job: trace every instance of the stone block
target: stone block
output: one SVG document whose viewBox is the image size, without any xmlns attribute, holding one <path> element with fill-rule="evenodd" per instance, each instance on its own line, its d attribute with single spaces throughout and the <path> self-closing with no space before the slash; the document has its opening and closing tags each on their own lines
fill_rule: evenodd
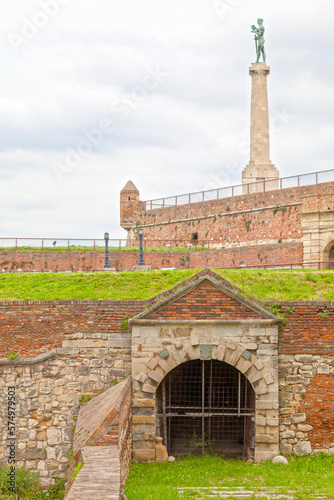
<svg viewBox="0 0 334 500">
<path fill-rule="evenodd" d="M 236 365 L 236 367 L 242 374 L 246 373 L 248 369 L 249 370 L 252 365 L 252 363 L 241 356 Z"/>
<path fill-rule="evenodd" d="M 158 365 L 158 359 L 157 357 L 152 359 L 148 362 L 147 366 L 152 370 Z"/>
<path fill-rule="evenodd" d="M 61 444 L 62 440 L 62 434 L 61 429 L 53 428 L 47 430 L 47 436 L 48 446 L 52 446 L 54 445 Z"/>
<path fill-rule="evenodd" d="M 297 413 L 292 415 L 291 416 L 291 420 L 293 424 L 297 424 L 302 423 L 306 421 L 306 414 L 304 413 Z"/>
<path fill-rule="evenodd" d="M 155 400 L 153 399 L 148 399 L 146 398 L 142 399 L 134 398 L 132 402 L 132 407 L 137 408 L 154 408 L 155 406 Z"/>
<path fill-rule="evenodd" d="M 147 424 L 155 424 L 156 419 L 154 415 L 133 415 L 132 418 L 132 423 L 133 425 L 140 424 L 138 425 Z"/>
<path fill-rule="evenodd" d="M 158 383 L 160 383 L 164 377 L 160 375 L 154 371 L 153 370 L 149 372 L 148 371 L 148 376 L 153 380 Z"/>
<path fill-rule="evenodd" d="M 312 453 L 312 449 L 311 444 L 309 441 L 300 441 L 300 442 L 296 444 L 293 448 L 293 452 L 297 455 L 302 456 L 307 455 Z"/>
<path fill-rule="evenodd" d="M 270 427 L 278 427 L 279 425 L 279 419 L 277 418 L 267 418 L 267 426 Z"/>
<path fill-rule="evenodd" d="M 44 449 L 39 449 L 36 448 L 32 449 L 27 449 L 23 452 L 22 453 L 22 458 L 24 458 L 26 460 L 45 460 L 46 456 L 46 450 Z"/>
<path fill-rule="evenodd" d="M 134 450 L 133 453 L 133 459 L 138 462 L 143 462 L 154 461 L 155 459 L 155 447 L 154 449 Z"/>
<path fill-rule="evenodd" d="M 256 434 L 255 439 L 256 443 L 278 443 L 279 439 L 278 434 Z"/>
<path fill-rule="evenodd" d="M 198 335 L 192 335 L 191 338 L 191 344 L 192 346 L 196 346 L 199 345 L 199 339 Z"/>
<path fill-rule="evenodd" d="M 313 430 L 313 426 L 312 425 L 302 424 L 298 424 L 297 427 L 298 431 L 303 432 L 311 432 L 309 431 Z"/>
<path fill-rule="evenodd" d="M 142 390 L 144 392 L 150 393 L 153 394 L 156 392 L 156 388 L 146 383 L 146 384 L 143 385 Z"/>
<path fill-rule="evenodd" d="M 269 410 L 273 408 L 273 402 L 270 400 L 258 400 L 260 401 L 256 401 L 256 409 L 259 410 Z"/>
<path fill-rule="evenodd" d="M 97 348 L 104 347 L 104 346 L 108 347 L 108 342 L 106 342 L 100 339 L 80 339 L 76 341 L 79 348 Z"/>
</svg>

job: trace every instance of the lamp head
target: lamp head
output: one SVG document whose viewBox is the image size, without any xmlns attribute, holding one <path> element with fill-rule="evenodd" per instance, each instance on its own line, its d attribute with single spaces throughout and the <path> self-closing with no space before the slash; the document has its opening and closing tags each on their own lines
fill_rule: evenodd
<svg viewBox="0 0 334 500">
<path fill-rule="evenodd" d="M 109 234 L 107 231 L 105 234 L 104 232 L 104 237 L 105 241 L 108 241 L 109 239 Z"/>
<path fill-rule="evenodd" d="M 143 236 L 144 232 L 143 228 L 139 228 L 138 232 L 139 236 Z"/>
</svg>

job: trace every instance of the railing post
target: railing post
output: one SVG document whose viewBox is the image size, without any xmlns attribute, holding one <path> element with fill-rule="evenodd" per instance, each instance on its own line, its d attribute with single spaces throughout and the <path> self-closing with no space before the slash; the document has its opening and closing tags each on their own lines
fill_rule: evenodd
<svg viewBox="0 0 334 500">
<path fill-rule="evenodd" d="M 217 199 L 219 199 L 219 189 L 217 189 Z"/>
<path fill-rule="evenodd" d="M 44 240 L 42 237 L 42 251 L 44 248 Z"/>
<path fill-rule="evenodd" d="M 96 249 L 96 241 L 94 238 L 94 253 Z"/>
<path fill-rule="evenodd" d="M 280 188 L 282 191 L 282 178 L 280 178 Z"/>
<path fill-rule="evenodd" d="M 16 252 L 17 250 L 17 237 L 16 239 Z"/>
<path fill-rule="evenodd" d="M 191 201 L 191 196 L 189 192 L 189 204 L 191 203 L 190 199 Z"/>
<path fill-rule="evenodd" d="M 175 196 L 175 204 L 177 207 L 178 203 L 177 198 L 179 197 Z"/>
<path fill-rule="evenodd" d="M 69 248 L 70 244 L 69 246 L 70 240 L 68 238 L 68 250 L 69 252 Z"/>
<path fill-rule="evenodd" d="M 300 177 L 298 174 L 297 178 L 298 182 L 297 180 L 297 186 L 300 187 Z"/>
<path fill-rule="evenodd" d="M 204 191 L 202 191 L 202 201 L 204 201 Z"/>
<path fill-rule="evenodd" d="M 316 172 L 316 184 L 318 184 L 318 172 Z"/>
<path fill-rule="evenodd" d="M 119 252 L 121 252 L 121 241 L 122 241 L 120 238 L 119 243 Z"/>
</svg>

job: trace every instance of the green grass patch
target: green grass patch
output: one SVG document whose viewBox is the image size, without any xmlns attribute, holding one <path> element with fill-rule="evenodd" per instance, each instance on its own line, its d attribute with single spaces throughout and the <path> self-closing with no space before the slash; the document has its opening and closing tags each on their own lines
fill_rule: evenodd
<svg viewBox="0 0 334 500">
<path fill-rule="evenodd" d="M 14 492 L 9 491 L 9 486 L 7 482 L 8 478 L 8 467 L 5 466 L 0 468 L 0 496 L 1 500 L 63 500 L 65 491 L 65 483 L 61 480 L 56 480 L 56 484 L 50 487 L 47 491 L 42 489 L 39 480 L 37 471 L 38 470 L 24 467 L 16 470 L 15 479 L 16 477 L 16 491 Z"/>
<path fill-rule="evenodd" d="M 108 273 L 8 273 L 0 274 L 0 300 L 70 300 L 74 299 L 89 300 L 132 300 L 139 299 L 146 300 L 169 289 L 198 272 L 198 270 L 176 270 L 174 271 L 163 271 Z M 264 304 L 268 301 L 334 301 L 334 271 L 262 270 L 217 270 L 215 271 L 239 288 L 244 295 Z M 125 331 L 127 326 L 125 317 L 124 322 Z"/>
<path fill-rule="evenodd" d="M 279 492 L 284 495 L 293 490 L 295 499 L 319 498 L 322 494 L 330 498 L 334 498 L 334 456 L 321 455 L 317 456 L 299 457 L 289 457 L 289 465 L 274 465 L 270 462 L 259 464 L 250 464 L 242 461 L 226 460 L 215 456 L 197 457 L 191 457 L 179 458 L 175 463 L 157 464 L 139 464 L 133 463 L 124 489 L 128 500 L 171 500 L 185 498 L 200 499 L 209 497 L 209 491 L 201 497 L 195 488 L 207 487 L 230 488 L 242 487 L 258 492 L 279 488 Z M 191 488 L 182 495 L 178 488 Z"/>
<path fill-rule="evenodd" d="M 0 300 L 70 300 L 74 299 L 91 300 L 124 300 L 147 299 L 172 287 L 197 272 L 196 270 L 163 271 L 108 273 L 44 273 L 0 274 Z"/>
<path fill-rule="evenodd" d="M 264 303 L 267 301 L 334 301 L 334 275 L 333 271 L 289 270 L 246 270 L 234 269 L 232 270 L 216 270 L 216 272 L 240 288 L 243 294 L 257 301 Z"/>
</svg>

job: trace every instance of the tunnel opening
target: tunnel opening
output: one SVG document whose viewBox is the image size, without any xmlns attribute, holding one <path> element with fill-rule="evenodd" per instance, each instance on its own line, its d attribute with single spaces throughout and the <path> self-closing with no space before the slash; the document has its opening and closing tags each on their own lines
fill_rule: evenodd
<svg viewBox="0 0 334 500">
<path fill-rule="evenodd" d="M 180 455 L 191 454 L 196 455 L 217 454 L 227 458 L 245 459 L 254 459 L 255 425 L 255 394 L 251 385 L 245 376 L 234 367 L 223 362 L 215 360 L 194 360 L 182 364 L 171 371 L 161 383 L 158 389 L 156 402 L 157 422 L 157 435 L 163 437 L 169 455 Z"/>
</svg>

